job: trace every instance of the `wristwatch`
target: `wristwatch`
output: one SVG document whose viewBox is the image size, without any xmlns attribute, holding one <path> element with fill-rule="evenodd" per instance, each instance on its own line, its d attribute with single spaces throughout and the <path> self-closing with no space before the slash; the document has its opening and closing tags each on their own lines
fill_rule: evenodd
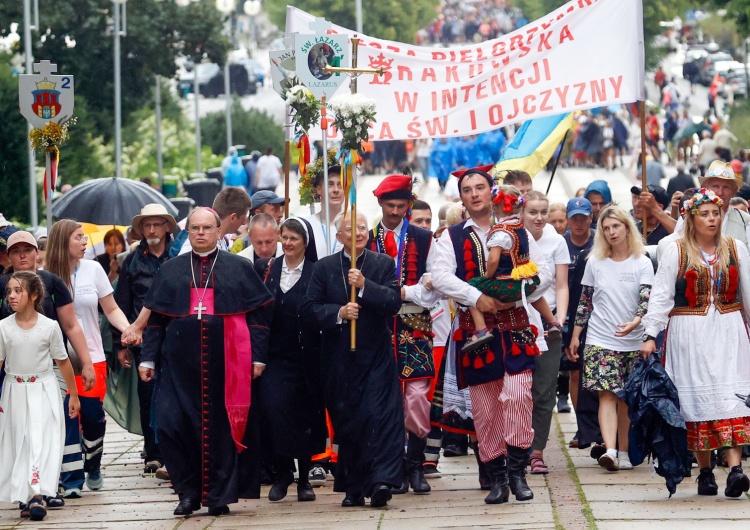
<svg viewBox="0 0 750 530">
<path fill-rule="evenodd" d="M 656 339 L 655 337 L 647 334 L 644 334 L 643 337 L 643 341 L 644 343 L 650 340 L 651 340 L 655 341 Z"/>
</svg>

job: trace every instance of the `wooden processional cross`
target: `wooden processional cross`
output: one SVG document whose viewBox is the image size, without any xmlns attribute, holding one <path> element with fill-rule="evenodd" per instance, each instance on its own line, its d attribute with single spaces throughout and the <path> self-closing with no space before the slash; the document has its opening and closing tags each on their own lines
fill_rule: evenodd
<svg viewBox="0 0 750 530">
<path fill-rule="evenodd" d="M 362 74 L 369 74 L 382 75 L 384 69 L 358 68 L 358 45 L 361 39 L 355 35 L 350 38 L 352 47 L 351 62 L 351 68 L 325 66 L 323 70 L 327 73 L 346 73 L 351 75 L 350 86 L 350 90 L 352 94 L 357 93 L 357 77 Z M 352 236 L 350 253 L 351 258 L 351 269 L 356 269 L 356 233 L 357 217 L 356 190 L 351 201 L 351 211 L 350 216 Z M 351 352 L 356 350 L 356 320 L 351 320 L 350 347 Z M 353 286 L 351 287 L 350 302 L 356 304 L 357 289 Z M 356 189 L 356 174 L 352 170 L 352 182 L 351 186 Z"/>
</svg>

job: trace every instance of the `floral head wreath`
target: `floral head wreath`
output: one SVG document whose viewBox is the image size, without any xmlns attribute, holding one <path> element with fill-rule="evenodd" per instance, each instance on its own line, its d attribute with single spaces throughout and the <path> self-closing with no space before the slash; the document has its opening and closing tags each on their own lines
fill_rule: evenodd
<svg viewBox="0 0 750 530">
<path fill-rule="evenodd" d="M 722 199 L 711 190 L 706 188 L 701 188 L 695 192 L 691 198 L 683 202 L 681 212 L 684 216 L 688 211 L 694 215 L 698 213 L 700 206 L 704 204 L 715 204 L 720 208 L 722 207 L 723 203 Z"/>
<path fill-rule="evenodd" d="M 321 200 L 321 197 L 314 191 L 318 180 L 322 178 L 323 174 L 323 157 L 319 156 L 315 161 L 307 165 L 305 175 L 301 176 L 299 185 L 300 205 L 310 205 Z M 338 164 L 336 156 L 338 150 L 334 149 L 328 149 L 328 164 L 329 168 Z"/>
<path fill-rule="evenodd" d="M 492 201 L 495 204 L 501 204 L 503 212 L 508 213 L 512 213 L 513 209 L 516 205 L 523 206 L 525 203 L 525 198 L 522 196 L 517 196 L 510 194 L 504 193 L 498 185 L 493 186 L 491 191 Z"/>
</svg>

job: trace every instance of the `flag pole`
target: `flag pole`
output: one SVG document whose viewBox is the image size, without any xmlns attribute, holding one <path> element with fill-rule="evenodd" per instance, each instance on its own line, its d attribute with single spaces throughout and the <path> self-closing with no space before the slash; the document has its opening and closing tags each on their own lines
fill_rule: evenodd
<svg viewBox="0 0 750 530">
<path fill-rule="evenodd" d="M 51 230 L 52 224 L 52 214 L 51 209 L 53 188 L 53 178 L 52 171 L 51 152 L 47 149 L 45 149 L 45 159 L 46 175 L 45 184 L 47 188 L 46 190 L 46 207 L 47 231 Z"/>
<path fill-rule="evenodd" d="M 569 128 L 565 133 L 565 134 L 560 145 L 560 151 L 555 161 L 548 184 L 545 195 L 548 196 L 550 191 L 552 182 L 554 178 L 558 164 L 563 152 L 564 147 L 567 137 L 569 133 Z"/>
<path fill-rule="evenodd" d="M 641 139 L 641 191 L 647 191 L 646 157 L 646 143 L 645 110 L 645 100 L 641 100 L 639 104 Z M 647 213 L 645 209 L 642 209 L 641 213 L 642 217 L 642 235 L 645 244 L 648 235 L 647 218 Z"/>
</svg>

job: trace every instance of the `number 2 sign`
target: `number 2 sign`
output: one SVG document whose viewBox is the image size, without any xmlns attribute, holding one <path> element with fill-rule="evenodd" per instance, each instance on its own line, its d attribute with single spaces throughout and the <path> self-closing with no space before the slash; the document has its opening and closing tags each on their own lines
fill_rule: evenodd
<svg viewBox="0 0 750 530">
<path fill-rule="evenodd" d="M 51 121 L 61 123 L 67 120 L 72 116 L 74 105 L 74 81 L 73 76 L 51 75 L 57 71 L 57 66 L 49 61 L 43 61 L 34 64 L 35 74 L 23 74 L 19 76 L 19 104 L 22 115 L 30 122 L 33 127 L 42 127 Z"/>
</svg>

